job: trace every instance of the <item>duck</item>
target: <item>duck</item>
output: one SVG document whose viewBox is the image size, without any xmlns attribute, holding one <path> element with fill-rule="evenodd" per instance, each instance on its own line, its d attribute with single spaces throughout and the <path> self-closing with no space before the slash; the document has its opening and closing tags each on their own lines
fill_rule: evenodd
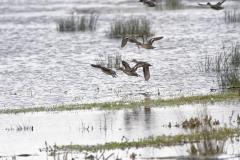
<svg viewBox="0 0 240 160">
<path fill-rule="evenodd" d="M 156 5 L 156 0 L 139 0 L 139 2 L 141 2 L 145 5 L 149 7 L 155 7 Z"/>
<path fill-rule="evenodd" d="M 152 65 L 146 62 L 140 61 L 136 61 L 138 60 L 134 59 L 131 61 L 137 64 L 132 68 L 135 70 L 136 70 L 141 67 L 143 67 L 143 72 L 145 81 L 148 81 L 150 79 L 150 75 L 149 66 L 153 66 Z"/>
<path fill-rule="evenodd" d="M 135 44 L 139 47 L 140 45 L 142 48 L 149 49 L 153 49 L 157 47 L 152 46 L 153 42 L 159 40 L 163 38 L 163 36 L 159 37 L 151 38 L 149 41 L 147 38 L 147 32 L 145 31 L 142 35 L 142 37 L 143 43 L 137 43 Z"/>
<path fill-rule="evenodd" d="M 143 43 L 142 43 L 138 41 L 134 38 L 128 37 L 123 37 L 122 40 L 121 47 L 124 47 L 125 46 L 127 42 L 135 43 L 138 47 L 140 50 L 139 46 L 141 46 L 143 48 L 148 49 L 152 49 L 157 48 L 152 46 L 153 42 L 159 40 L 163 38 L 163 36 L 159 37 L 151 38 L 149 41 L 147 38 L 147 33 L 145 30 L 142 35 L 142 37 Z"/>
<path fill-rule="evenodd" d="M 140 42 L 139 42 L 134 38 L 126 36 L 122 38 L 121 47 L 124 47 L 127 43 L 128 42 L 138 44 L 140 44 Z"/>
<path fill-rule="evenodd" d="M 221 10 L 225 8 L 221 6 L 226 0 L 222 0 L 217 3 L 218 4 L 212 5 L 209 1 L 206 5 L 209 5 L 212 9 L 217 10 Z M 200 4 L 199 2 L 199 5 L 204 5 L 206 4 Z"/>
<path fill-rule="evenodd" d="M 129 76 L 137 76 L 135 77 L 141 76 L 136 73 L 136 69 L 130 67 L 130 66 L 126 61 L 122 60 L 122 64 L 124 67 L 125 68 L 119 67 L 119 70 L 123 71 L 123 72 Z"/>
<path fill-rule="evenodd" d="M 96 68 L 100 68 L 102 72 L 108 75 L 110 75 L 114 78 L 118 77 L 117 76 L 116 72 L 114 70 L 104 67 L 100 65 L 91 64 L 91 66 Z"/>
</svg>

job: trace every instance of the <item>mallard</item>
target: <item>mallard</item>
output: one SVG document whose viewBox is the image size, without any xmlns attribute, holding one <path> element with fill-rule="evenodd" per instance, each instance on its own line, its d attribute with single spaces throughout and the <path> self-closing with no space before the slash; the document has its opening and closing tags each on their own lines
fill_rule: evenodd
<svg viewBox="0 0 240 160">
<path fill-rule="evenodd" d="M 119 67 L 119 70 L 123 71 L 124 73 L 130 76 L 138 76 L 136 77 L 140 76 L 135 72 L 137 70 L 135 69 L 130 67 L 130 66 L 127 62 L 122 60 L 122 64 L 124 67 L 125 68 Z"/>
<path fill-rule="evenodd" d="M 146 81 L 148 81 L 150 79 L 150 75 L 149 66 L 153 66 L 152 65 L 146 62 L 140 61 L 136 61 L 138 60 L 134 59 L 131 61 L 136 63 L 136 65 L 132 68 L 135 70 L 136 70 L 140 67 L 143 67 L 143 72 L 145 80 Z"/>
<path fill-rule="evenodd" d="M 225 8 L 221 6 L 226 0 L 222 0 L 217 3 L 218 4 L 212 5 L 212 4 L 208 2 L 206 5 L 208 5 L 213 9 L 216 10 L 220 10 Z M 200 4 L 199 2 L 199 5 L 204 5 L 206 4 Z"/>
<path fill-rule="evenodd" d="M 139 2 L 141 2 L 145 5 L 149 7 L 155 7 L 156 5 L 156 0 L 139 0 Z"/>
<path fill-rule="evenodd" d="M 117 75 L 115 71 L 111 69 L 104 67 L 100 65 L 91 64 L 92 67 L 99 68 L 101 69 L 101 71 L 108 75 L 110 75 L 115 78 L 117 77 Z"/>
<path fill-rule="evenodd" d="M 152 49 L 157 48 L 152 46 L 153 42 L 159 40 L 163 38 L 162 36 L 160 37 L 151 38 L 149 41 L 147 38 L 147 32 L 145 32 L 147 31 L 143 32 L 142 37 L 143 43 L 140 42 L 135 39 L 136 38 L 124 37 L 122 38 L 122 42 L 121 47 L 124 47 L 126 45 L 127 41 L 132 42 L 130 43 L 135 43 L 138 47 L 139 49 L 139 45 L 140 46 L 146 49 Z"/>
</svg>

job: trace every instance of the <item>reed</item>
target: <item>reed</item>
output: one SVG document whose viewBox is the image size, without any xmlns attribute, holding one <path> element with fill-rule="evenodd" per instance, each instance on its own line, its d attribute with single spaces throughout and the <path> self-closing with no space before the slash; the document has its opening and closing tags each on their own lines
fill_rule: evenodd
<svg viewBox="0 0 240 160">
<path fill-rule="evenodd" d="M 100 57 L 95 59 L 97 65 L 98 64 L 104 66 L 108 67 L 106 68 L 111 68 L 111 69 L 113 68 L 118 69 L 120 67 L 121 63 L 121 54 L 119 52 L 115 52 L 114 55 L 108 55 L 104 57 L 103 55 L 99 55 L 99 56 Z"/>
<path fill-rule="evenodd" d="M 183 8 L 182 0 L 158 0 L 156 4 L 156 8 L 157 10 L 170 9 L 178 9 Z"/>
<path fill-rule="evenodd" d="M 96 14 L 92 13 L 89 19 L 84 16 L 78 16 L 72 15 L 68 17 L 58 19 L 56 22 L 57 28 L 57 30 L 62 32 L 63 31 L 85 31 L 87 30 L 94 31 L 96 30 L 96 26 L 99 16 Z"/>
<path fill-rule="evenodd" d="M 239 73 L 240 59 L 240 46 L 239 42 L 237 42 L 232 44 L 230 48 L 226 49 L 223 46 L 222 51 L 218 52 L 215 56 L 210 56 L 206 55 L 205 57 L 198 60 L 198 66 L 197 66 L 200 71 L 211 72 L 215 73 L 216 75 L 217 81 L 219 88 L 225 89 L 226 88 L 233 88 L 240 87 L 240 77 Z"/>
<path fill-rule="evenodd" d="M 150 21 L 146 18 L 142 18 L 136 17 L 131 16 L 130 18 L 126 18 L 118 19 L 112 24 L 111 25 L 110 30 L 108 34 L 109 37 L 112 38 L 116 38 L 126 36 L 138 36 L 142 35 L 142 34 L 145 30 L 146 32 L 152 34 L 150 35 L 154 35 L 151 31 L 151 25 Z"/>
<path fill-rule="evenodd" d="M 182 7 L 182 0 L 165 0 L 165 7 L 169 9 L 177 9 Z"/>
<path fill-rule="evenodd" d="M 225 22 L 230 23 L 240 22 L 240 12 L 239 8 L 235 8 L 230 10 L 225 10 L 224 13 L 225 14 L 224 18 Z"/>
</svg>

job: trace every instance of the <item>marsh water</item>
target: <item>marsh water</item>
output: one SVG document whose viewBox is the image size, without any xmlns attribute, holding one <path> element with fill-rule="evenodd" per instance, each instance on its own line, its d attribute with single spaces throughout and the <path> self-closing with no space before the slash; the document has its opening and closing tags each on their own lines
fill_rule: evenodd
<svg viewBox="0 0 240 160">
<path fill-rule="evenodd" d="M 225 49 L 229 49 L 232 43 L 239 41 L 240 35 L 239 23 L 227 23 L 224 19 L 224 10 L 216 11 L 206 7 L 200 7 L 196 4 L 204 1 L 183 1 L 185 8 L 173 10 L 169 9 L 149 8 L 136 1 L 124 0 L 107 1 L 85 0 L 78 1 L 50 0 L 35 0 L 31 1 L 23 0 L 1 0 L 0 5 L 0 109 L 59 105 L 64 104 L 85 103 L 124 100 L 142 100 L 146 98 L 168 98 L 173 96 L 206 94 L 210 93 L 210 89 L 219 89 L 219 84 L 214 72 L 204 72 L 204 65 L 200 64 L 206 56 L 213 56 Z M 38 149 L 44 147 L 45 140 L 48 144 L 66 144 L 73 143 L 86 145 L 116 141 L 121 141 L 123 135 L 130 140 L 146 137 L 150 135 L 171 134 L 186 132 L 180 129 L 165 127 L 169 122 L 174 123 L 183 121 L 188 115 L 197 114 L 200 106 L 187 106 L 177 108 L 143 108 L 136 110 L 104 111 L 91 110 L 87 111 L 49 113 L 37 113 L 0 116 L 0 144 L 0 156 L 8 156 L 27 153 L 38 154 Z M 110 26 L 118 19 L 131 17 L 148 18 L 156 36 L 164 36 L 162 40 L 154 42 L 155 50 L 139 49 L 130 43 L 123 48 L 120 47 L 121 39 L 117 38 L 112 39 L 107 36 L 110 31 Z M 144 81 L 142 70 L 138 70 L 139 77 L 130 77 L 117 70 L 118 78 L 113 78 L 90 66 L 90 64 L 95 64 L 97 60 L 107 59 L 108 56 L 115 56 L 116 53 L 121 55 L 121 59 L 133 64 L 130 60 L 135 59 L 148 62 L 153 65 L 150 68 L 151 79 Z M 89 17 L 93 10 L 98 12 L 99 16 L 96 31 L 76 32 L 59 32 L 56 28 L 56 21 L 61 18 L 72 14 Z M 221 104 L 207 106 L 215 118 L 221 120 L 221 124 L 228 123 L 228 118 L 235 109 L 235 114 L 239 112 L 238 103 L 231 104 Z M 186 148 L 173 152 L 174 148 L 169 147 L 155 152 L 150 148 L 136 152 L 141 152 L 146 157 L 162 157 L 187 155 Z M 34 131 L 20 131 L 8 130 L 19 125 L 29 125 L 34 127 Z M 228 1 L 224 3 L 225 10 L 230 9 L 239 5 L 239 1 Z M 235 149 L 228 148 L 225 156 L 238 154 Z M 82 124 L 93 127 L 93 130 L 86 131 L 82 128 Z M 102 130 L 105 116 L 107 120 L 107 130 Z M 43 159 L 41 155 L 30 158 Z"/>
</svg>

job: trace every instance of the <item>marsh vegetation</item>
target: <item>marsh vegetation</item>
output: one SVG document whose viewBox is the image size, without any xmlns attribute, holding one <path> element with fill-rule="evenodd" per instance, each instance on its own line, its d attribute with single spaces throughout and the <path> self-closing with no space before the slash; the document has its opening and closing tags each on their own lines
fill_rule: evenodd
<svg viewBox="0 0 240 160">
<path fill-rule="evenodd" d="M 211 72 L 216 75 L 217 81 L 219 88 L 223 89 L 230 88 L 236 88 L 240 87 L 240 73 L 239 69 L 240 63 L 240 46 L 239 42 L 235 42 L 229 47 L 225 48 L 223 45 L 222 50 L 215 55 L 214 56 L 206 55 L 198 60 L 198 69 L 201 71 L 207 72 Z"/>
<path fill-rule="evenodd" d="M 13 114 L 37 112 L 48 112 L 61 111 L 82 110 L 91 109 L 96 108 L 102 110 L 117 110 L 126 108 L 130 109 L 137 108 L 143 106 L 159 107 L 168 106 L 177 106 L 187 104 L 206 103 L 223 102 L 231 101 L 235 99 L 236 100 L 239 96 L 238 92 L 230 92 L 226 93 L 222 93 L 205 95 L 201 95 L 187 96 L 189 97 L 184 96 L 173 98 L 165 99 L 159 98 L 154 100 L 132 101 L 125 101 L 125 100 L 113 102 L 94 103 L 78 104 L 63 105 L 48 107 L 33 107 L 17 109 L 1 109 L 0 112 L 2 114 Z"/>
<path fill-rule="evenodd" d="M 182 4 L 182 0 L 160 0 L 155 4 L 157 4 L 156 7 L 157 10 L 168 9 L 179 9 L 184 7 L 183 2 Z"/>
<path fill-rule="evenodd" d="M 240 7 L 237 8 L 231 9 L 229 9 L 224 11 L 225 17 L 224 18 L 225 22 L 230 23 L 234 23 L 238 22 L 239 24 L 240 20 L 240 9 L 239 11 Z"/>
<path fill-rule="evenodd" d="M 82 16 L 78 16 L 73 14 L 64 18 L 60 18 L 56 21 L 57 29 L 57 30 L 61 32 L 64 31 L 87 31 L 85 30 L 94 31 L 96 30 L 96 27 L 99 16 L 98 14 L 93 13 L 89 16 L 91 17 Z"/>
<path fill-rule="evenodd" d="M 154 33 L 152 30 L 152 24 L 149 19 L 141 17 L 132 16 L 128 18 L 122 18 L 118 19 L 111 24 L 110 30 L 108 34 L 110 38 L 114 38 L 128 36 L 137 36 L 135 37 L 141 36 L 144 31 L 146 31 L 150 35 L 154 35 Z"/>
<path fill-rule="evenodd" d="M 118 69 L 121 65 L 122 57 L 120 53 L 118 52 L 114 52 L 114 54 L 102 55 L 104 54 L 99 54 L 98 58 L 95 59 L 97 65 L 98 64 L 104 66 L 108 67 L 106 68 L 111 68 L 111 69 L 113 68 Z"/>
<path fill-rule="evenodd" d="M 217 156 L 224 153 L 226 148 L 232 143 L 239 142 L 240 131 L 239 127 L 234 127 L 229 124 L 220 125 L 216 119 L 210 115 L 206 107 L 204 104 L 200 111 L 198 111 L 198 116 L 187 119 L 180 124 L 170 126 L 168 125 L 169 128 L 174 127 L 178 129 L 182 128 L 187 132 L 184 134 L 164 135 L 154 135 L 143 138 L 139 138 L 134 140 L 129 140 L 129 138 L 124 136 L 122 137 L 121 142 L 108 142 L 104 144 L 90 145 L 80 145 L 72 143 L 68 145 L 60 145 L 54 144 L 53 146 L 47 145 L 39 150 L 42 152 L 46 152 L 48 154 L 55 155 L 60 152 L 64 151 L 71 152 L 77 152 L 86 154 L 91 155 L 95 158 L 97 158 L 99 152 L 103 154 L 108 151 L 111 151 L 111 155 L 118 156 L 116 150 L 128 150 L 132 148 L 138 149 L 143 148 L 150 147 L 156 149 L 168 146 L 177 147 L 182 146 L 186 146 L 190 156 L 208 156 Z M 234 110 L 231 115 L 230 114 L 231 120 L 235 119 Z M 239 114 L 236 120 L 240 119 Z M 228 141 L 232 142 L 230 144 L 226 142 Z M 110 129 L 106 127 L 105 130 Z M 104 121 L 108 124 L 109 122 Z"/>
</svg>

